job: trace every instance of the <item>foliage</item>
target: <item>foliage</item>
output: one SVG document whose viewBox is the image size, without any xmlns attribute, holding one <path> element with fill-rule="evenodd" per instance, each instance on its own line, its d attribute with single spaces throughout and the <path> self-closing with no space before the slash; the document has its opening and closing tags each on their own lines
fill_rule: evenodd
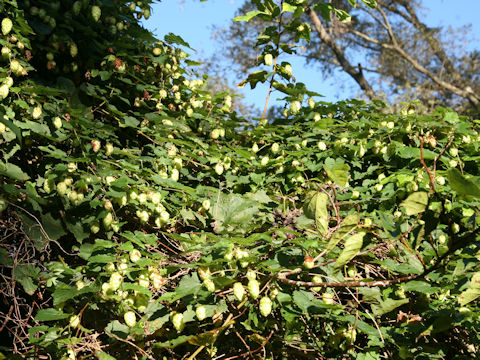
<svg viewBox="0 0 480 360">
<path fill-rule="evenodd" d="M 2 102 L 1 219 L 2 236 L 0 251 L 3 304 L 11 302 L 10 310 L 2 311 L 1 320 L 10 344 L 1 348 L 2 353 L 30 358 L 79 359 L 128 359 L 244 357 L 273 358 L 464 358 L 476 356 L 478 350 L 478 284 L 479 142 L 477 123 L 442 107 L 427 116 L 417 114 L 413 105 L 400 114 L 390 113 L 381 102 L 345 101 L 334 104 L 315 102 L 306 88 L 288 83 L 282 87 L 291 108 L 271 123 L 261 120 L 257 127 L 231 110 L 231 99 L 227 93 L 211 95 L 203 78 L 197 78 L 187 55 L 175 46 L 189 44 L 171 33 L 160 43 L 138 25 L 137 18 L 149 15 L 148 1 L 104 0 L 93 5 L 86 1 L 2 1 L 2 14 L 12 20 L 13 28 L 2 35 L 1 45 L 11 50 L 0 67 L 5 85 L 13 79 Z M 277 74 L 287 80 L 289 75 L 277 69 L 271 74 L 251 74 L 249 82 L 263 81 Z"/>
</svg>

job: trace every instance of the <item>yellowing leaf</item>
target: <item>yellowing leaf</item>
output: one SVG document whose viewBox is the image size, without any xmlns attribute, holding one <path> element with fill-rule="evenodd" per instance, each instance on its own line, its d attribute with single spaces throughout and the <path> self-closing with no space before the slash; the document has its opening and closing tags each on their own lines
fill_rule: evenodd
<svg viewBox="0 0 480 360">
<path fill-rule="evenodd" d="M 325 235 L 328 231 L 329 216 L 327 207 L 328 199 L 328 195 L 322 192 L 311 192 L 304 205 L 304 212 L 307 217 L 315 220 L 316 227 L 322 235 Z"/>
</svg>

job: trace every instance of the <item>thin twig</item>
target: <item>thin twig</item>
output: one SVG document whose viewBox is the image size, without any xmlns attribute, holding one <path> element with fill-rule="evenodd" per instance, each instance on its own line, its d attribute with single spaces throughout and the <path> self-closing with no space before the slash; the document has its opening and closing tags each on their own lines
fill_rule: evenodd
<svg viewBox="0 0 480 360">
<path fill-rule="evenodd" d="M 384 339 L 378 324 L 375 319 L 369 312 L 370 311 L 366 310 L 366 313 L 372 320 L 379 333 L 381 339 L 383 343 L 385 343 Z"/>
<path fill-rule="evenodd" d="M 112 333 L 106 330 L 104 331 L 109 335 L 113 337 L 117 340 L 125 343 L 133 347 L 138 350 L 139 353 L 151 360 L 155 360 L 155 358 L 154 357 L 149 355 L 149 354 L 139 347 L 134 343 L 128 340 L 124 339 L 123 339 Z"/>
</svg>

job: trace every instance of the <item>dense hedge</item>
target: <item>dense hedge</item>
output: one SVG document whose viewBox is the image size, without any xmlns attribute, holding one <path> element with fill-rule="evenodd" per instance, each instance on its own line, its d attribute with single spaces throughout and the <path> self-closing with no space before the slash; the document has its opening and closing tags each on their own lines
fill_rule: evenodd
<svg viewBox="0 0 480 360">
<path fill-rule="evenodd" d="M 195 62 L 175 46 L 188 44 L 171 33 L 161 43 L 139 25 L 138 18 L 149 16 L 149 1 L 34 1 L 2 0 L 2 28 L 0 148 L 0 229 L 2 354 L 32 358 L 166 359 L 253 358 L 464 359 L 478 356 L 479 237 L 478 222 L 480 188 L 478 160 L 478 123 L 444 108 L 422 116 L 411 103 L 402 114 L 391 114 L 384 104 L 351 100 L 334 104 L 317 102 L 299 90 L 283 117 L 256 125 L 233 112 L 231 96 L 206 92 L 206 79 L 194 72 Z"/>
</svg>

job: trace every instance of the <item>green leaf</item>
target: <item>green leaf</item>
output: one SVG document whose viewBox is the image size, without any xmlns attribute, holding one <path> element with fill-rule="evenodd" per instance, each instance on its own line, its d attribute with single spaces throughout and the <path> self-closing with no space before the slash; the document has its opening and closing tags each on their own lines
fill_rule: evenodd
<svg viewBox="0 0 480 360">
<path fill-rule="evenodd" d="M 480 198 L 480 187 L 468 179 L 463 176 L 459 170 L 455 168 L 448 169 L 447 175 L 450 186 L 459 196 L 471 196 L 476 198 Z"/>
<path fill-rule="evenodd" d="M 125 282 L 123 285 L 123 289 L 126 290 L 134 290 L 135 293 L 141 293 L 148 296 L 149 297 L 153 296 L 152 295 L 151 291 L 144 287 L 134 283 Z"/>
<path fill-rule="evenodd" d="M 201 289 L 202 285 L 196 273 L 188 276 L 182 277 L 177 288 L 173 292 L 169 292 L 164 294 L 160 297 L 159 301 L 165 301 L 171 303 L 188 295 L 192 295 L 197 293 Z"/>
<path fill-rule="evenodd" d="M 193 336 L 182 335 L 172 340 L 171 340 L 164 342 L 156 342 L 151 346 L 154 348 L 173 348 L 181 344 L 188 342 Z"/>
<path fill-rule="evenodd" d="M 56 220 L 49 214 L 43 215 L 39 218 L 41 218 L 41 223 L 37 222 L 37 219 L 34 219 L 28 215 L 23 213 L 19 213 L 19 216 L 22 221 L 23 228 L 26 234 L 33 242 L 37 250 L 41 250 L 45 248 L 49 243 L 50 240 L 58 240 L 62 236 L 66 234 L 64 230 L 60 220 Z"/>
<path fill-rule="evenodd" d="M 96 351 L 95 355 L 96 355 L 99 360 L 116 360 L 116 358 L 102 351 Z"/>
<path fill-rule="evenodd" d="M 2 123 L 12 131 L 15 135 L 21 146 L 22 144 L 22 138 L 20 129 L 11 121 L 6 118 L 5 118 L 2 116 L 0 116 L 0 122 Z"/>
<path fill-rule="evenodd" d="M 334 10 L 336 18 L 342 22 L 346 23 L 351 21 L 351 17 L 349 13 L 345 11 L 340 9 L 336 9 Z"/>
<path fill-rule="evenodd" d="M 117 320 L 114 320 L 107 325 L 105 329 L 106 332 L 109 333 L 113 334 L 119 337 L 119 338 L 126 339 L 129 334 L 130 328 L 126 325 L 121 323 Z"/>
<path fill-rule="evenodd" d="M 245 84 L 249 83 L 251 87 L 251 90 L 255 88 L 258 82 L 263 83 L 268 80 L 268 78 L 274 74 L 273 72 L 269 72 L 262 70 L 260 71 L 255 71 L 249 74 L 247 78 L 238 84 L 238 87 L 242 88 Z"/>
<path fill-rule="evenodd" d="M 480 273 L 476 272 L 472 277 L 470 281 L 469 288 L 461 293 L 458 299 L 458 303 L 462 306 L 463 306 L 478 298 L 480 295 Z"/>
<path fill-rule="evenodd" d="M 14 164 L 9 163 L 9 162 L 5 163 L 1 161 L 0 162 L 0 174 L 11 178 L 15 180 L 21 181 L 25 181 L 29 179 L 31 178 L 18 166 Z"/>
<path fill-rule="evenodd" d="M 70 317 L 70 314 L 63 313 L 62 311 L 53 308 L 49 308 L 47 309 L 42 309 L 38 311 L 35 317 L 36 322 L 37 321 L 48 321 L 59 320 L 64 319 Z"/>
<path fill-rule="evenodd" d="M 315 312 L 316 311 L 324 308 L 320 305 L 324 303 L 314 297 L 315 296 L 309 291 L 299 290 L 293 291 L 293 301 L 302 311 L 306 313 L 311 312 Z"/>
<path fill-rule="evenodd" d="M 373 9 L 375 9 L 377 6 L 377 1 L 375 0 L 362 0 L 363 3 L 369 7 Z"/>
<path fill-rule="evenodd" d="M 378 305 L 374 304 L 371 305 L 372 309 L 372 311 L 376 316 L 380 316 L 389 312 L 409 302 L 409 298 L 396 300 L 394 299 L 389 298 L 384 301 L 380 301 Z"/>
<path fill-rule="evenodd" d="M 259 205 L 256 201 L 234 194 L 221 194 L 217 201 L 212 205 L 209 211 L 215 221 L 214 226 L 215 233 L 245 233 L 251 226 L 252 221 L 255 215 L 257 215 L 259 211 Z"/>
<path fill-rule="evenodd" d="M 358 360 L 380 360 L 380 355 L 378 352 L 374 351 L 370 351 L 366 353 L 359 353 L 356 358 Z"/>
<path fill-rule="evenodd" d="M 409 195 L 399 206 L 404 207 L 408 216 L 415 215 L 424 212 L 428 204 L 428 192 L 418 191 L 420 192 L 415 192 Z"/>
<path fill-rule="evenodd" d="M 165 38 L 165 41 L 171 44 L 173 44 L 172 43 L 181 45 L 186 47 L 191 48 L 189 44 L 181 37 L 172 33 L 168 33 L 170 34 L 165 35 L 164 40 Z"/>
<path fill-rule="evenodd" d="M 348 214 L 344 219 L 341 224 L 339 229 L 334 232 L 329 242 L 326 247 L 327 251 L 332 251 L 334 247 L 354 230 L 357 228 L 360 219 L 357 214 Z"/>
<path fill-rule="evenodd" d="M 350 166 L 346 164 L 340 159 L 334 160 L 328 157 L 325 161 L 324 168 L 330 180 L 342 187 L 345 187 L 346 183 L 347 183 L 349 174 Z"/>
<path fill-rule="evenodd" d="M 116 256 L 114 255 L 101 254 L 90 257 L 88 260 L 91 263 L 104 263 L 115 262 L 116 260 Z"/>
<path fill-rule="evenodd" d="M 72 299 L 82 294 L 92 293 L 96 292 L 100 289 L 100 285 L 96 284 L 97 283 L 93 283 L 85 287 L 80 290 L 74 287 L 69 287 L 65 285 L 62 287 L 57 287 L 52 294 L 54 301 L 54 305 L 59 305 L 70 299 Z"/>
<path fill-rule="evenodd" d="M 360 232 L 351 236 L 346 240 L 344 248 L 335 263 L 334 268 L 337 269 L 342 267 L 355 257 L 361 249 L 363 245 L 363 238 L 366 234 L 364 232 Z"/>
<path fill-rule="evenodd" d="M 322 235 L 324 235 L 328 233 L 329 216 L 327 208 L 327 203 L 329 200 L 328 195 L 324 193 L 318 193 L 316 197 L 315 217 L 315 221 L 317 229 L 319 230 Z"/>
<path fill-rule="evenodd" d="M 119 125 L 121 127 L 137 127 L 140 123 L 140 121 L 133 117 L 129 116 L 123 116 Z"/>
<path fill-rule="evenodd" d="M 251 11 L 247 13 L 248 14 L 242 16 L 238 16 L 233 19 L 233 21 L 244 21 L 248 22 L 249 21 L 256 16 L 263 13 L 262 12 L 262 11 L 257 10 L 255 11 Z"/>
<path fill-rule="evenodd" d="M 7 266 L 9 266 L 13 265 L 13 259 L 6 249 L 2 248 L 0 248 L 0 265 Z"/>
<path fill-rule="evenodd" d="M 38 287 L 34 282 L 35 279 L 36 281 L 41 270 L 32 265 L 20 265 L 15 267 L 14 274 L 14 279 L 20 283 L 23 287 L 25 292 L 30 295 L 34 293 Z"/>
<path fill-rule="evenodd" d="M 282 13 L 285 12 L 295 12 L 295 11 L 297 8 L 297 6 L 291 5 L 285 2 L 282 5 Z"/>
</svg>

